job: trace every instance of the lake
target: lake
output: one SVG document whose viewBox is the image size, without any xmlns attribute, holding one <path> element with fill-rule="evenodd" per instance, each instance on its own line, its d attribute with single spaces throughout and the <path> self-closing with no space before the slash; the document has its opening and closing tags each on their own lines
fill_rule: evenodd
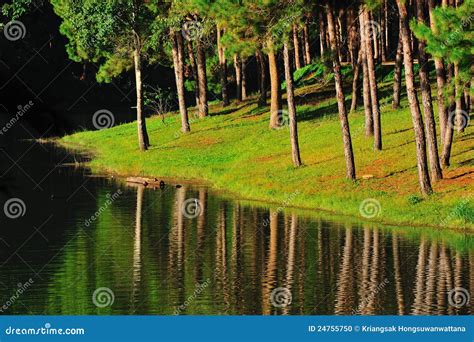
<svg viewBox="0 0 474 342">
<path fill-rule="evenodd" d="M 317 212 L 285 208 L 285 204 L 268 205 L 233 199 L 230 194 L 220 194 L 203 186 L 167 183 L 155 189 L 129 185 L 112 177 L 94 176 L 80 163 L 88 158 L 55 146 L 28 141 L 19 142 L 11 141 L 1 149 L 0 189 L 1 219 L 0 252 L 0 314 L 80 315 L 84 314 L 219 315 L 324 315 L 387 314 L 392 315 L 473 314 L 469 294 L 474 290 L 474 251 L 471 237 L 452 232 L 447 233 L 425 228 L 390 228 L 382 225 Z"/>
</svg>

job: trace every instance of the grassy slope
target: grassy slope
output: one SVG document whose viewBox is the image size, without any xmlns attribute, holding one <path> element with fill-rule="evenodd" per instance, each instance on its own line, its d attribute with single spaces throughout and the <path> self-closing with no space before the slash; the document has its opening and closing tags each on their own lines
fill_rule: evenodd
<svg viewBox="0 0 474 342">
<path fill-rule="evenodd" d="M 168 116 L 164 125 L 160 118 L 154 117 L 147 121 L 152 146 L 147 153 L 140 153 L 137 148 L 135 123 L 127 124 L 101 131 L 78 133 L 61 139 L 61 143 L 70 147 L 79 147 L 94 153 L 95 157 L 91 163 L 92 170 L 112 172 L 123 175 L 142 175 L 204 181 L 215 188 L 230 191 L 242 198 L 261 200 L 297 207 L 318 208 L 360 217 L 359 206 L 364 199 L 375 198 L 381 203 L 382 211 L 374 220 L 400 224 L 463 227 L 474 227 L 472 201 L 466 201 L 474 182 L 473 161 L 474 139 L 471 125 L 462 135 L 456 135 L 452 155 L 452 166 L 445 174 L 445 180 L 433 185 L 436 194 L 418 203 L 418 188 L 414 140 L 410 113 L 408 107 L 394 112 L 388 104 L 382 107 L 383 152 L 375 152 L 372 148 L 372 139 L 364 137 L 364 116 L 362 110 L 350 115 L 350 121 L 358 180 L 355 184 L 346 180 L 341 136 L 335 101 L 330 85 L 325 91 L 310 86 L 298 90 L 297 94 L 304 104 L 298 107 L 300 147 L 304 166 L 296 170 L 292 165 L 290 153 L 289 132 L 287 128 L 274 131 L 268 129 L 269 108 L 257 108 L 255 99 L 225 108 L 215 105 L 210 107 L 211 117 L 191 120 L 191 134 L 184 135 L 179 132 L 180 123 L 177 116 Z M 390 85 L 385 84 L 386 97 L 382 102 L 389 103 Z M 375 178 L 365 180 L 360 177 L 369 174 Z"/>
</svg>

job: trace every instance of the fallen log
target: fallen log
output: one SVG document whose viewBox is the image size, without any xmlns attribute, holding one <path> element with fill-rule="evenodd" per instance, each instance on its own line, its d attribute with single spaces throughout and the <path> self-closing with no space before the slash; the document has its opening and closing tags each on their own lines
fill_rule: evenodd
<svg viewBox="0 0 474 342">
<path fill-rule="evenodd" d="M 126 180 L 126 182 L 130 183 L 139 184 L 146 186 L 150 183 L 144 178 L 138 177 L 128 177 Z"/>
</svg>

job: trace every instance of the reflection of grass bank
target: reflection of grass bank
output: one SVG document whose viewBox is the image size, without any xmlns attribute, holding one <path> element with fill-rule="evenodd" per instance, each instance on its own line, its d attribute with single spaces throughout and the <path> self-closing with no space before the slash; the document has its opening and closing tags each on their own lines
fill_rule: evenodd
<svg viewBox="0 0 474 342">
<path fill-rule="evenodd" d="M 160 118 L 152 118 L 148 123 L 152 148 L 144 154 L 137 150 L 135 123 L 128 124 L 101 131 L 78 133 L 61 139 L 62 144 L 86 149 L 96 156 L 91 163 L 92 169 L 127 175 L 142 175 L 206 181 L 215 188 L 229 191 L 242 198 L 283 203 L 298 189 L 299 193 L 286 206 L 322 209 L 360 217 L 359 207 L 364 199 L 373 198 L 381 204 L 381 212 L 371 221 L 383 221 L 398 224 L 461 227 L 474 228 L 473 201 L 464 201 L 473 185 L 474 173 L 472 158 L 474 143 L 471 126 L 461 135 L 456 135 L 452 155 L 452 167 L 445 172 L 445 180 L 434 184 L 435 194 L 426 200 L 419 197 L 412 125 L 409 109 L 394 111 L 387 105 L 382 108 L 382 121 L 384 152 L 373 152 L 371 139 L 364 136 L 364 116 L 362 110 L 350 115 L 350 120 L 358 179 L 355 184 L 344 180 L 345 168 L 336 103 L 331 90 L 323 97 L 309 86 L 298 90 L 297 95 L 305 93 L 304 104 L 298 107 L 300 145 L 304 167 L 297 169 L 292 167 L 290 152 L 289 133 L 288 129 L 268 130 L 268 109 L 257 108 L 254 100 L 225 108 L 215 105 L 210 108 L 211 117 L 201 120 L 193 120 L 191 134 L 180 134 L 178 116 L 168 116 L 164 125 Z"/>
<path fill-rule="evenodd" d="M 474 236 L 471 235 L 469 229 L 447 229 L 415 225 L 415 226 L 387 224 L 376 223 L 361 219 L 357 217 L 347 216 L 325 211 L 318 211 L 299 208 L 285 207 L 283 203 L 275 204 L 270 204 L 258 201 L 238 200 L 239 203 L 244 206 L 257 207 L 262 207 L 270 210 L 270 215 L 278 213 L 283 213 L 287 215 L 297 214 L 299 218 L 303 220 L 308 219 L 308 222 L 319 222 L 314 227 L 315 229 L 322 226 L 334 225 L 340 228 L 351 227 L 355 229 L 363 229 L 367 228 L 371 230 L 377 229 L 383 232 L 390 239 L 395 235 L 405 238 L 407 241 L 411 241 L 415 244 L 419 244 L 421 239 L 425 239 L 430 242 L 444 244 L 448 247 L 463 253 L 474 250 Z M 265 226 L 265 221 L 263 221 L 261 226 Z M 226 194 L 218 194 L 222 197 Z"/>
</svg>

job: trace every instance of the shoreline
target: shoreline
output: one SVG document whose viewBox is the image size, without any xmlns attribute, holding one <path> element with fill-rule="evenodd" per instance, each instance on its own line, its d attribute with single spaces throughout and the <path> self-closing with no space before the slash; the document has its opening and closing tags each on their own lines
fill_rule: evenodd
<svg viewBox="0 0 474 342">
<path fill-rule="evenodd" d="M 227 198 L 244 202 L 255 203 L 261 206 L 282 208 L 282 210 L 289 210 L 291 209 L 309 212 L 314 214 L 319 213 L 337 218 L 347 219 L 366 224 L 377 224 L 389 228 L 417 228 L 435 230 L 442 232 L 444 231 L 461 234 L 470 234 L 474 233 L 474 226 L 459 227 L 451 225 L 434 225 L 429 223 L 425 223 L 383 220 L 384 219 L 368 219 L 361 216 L 353 215 L 335 210 L 301 205 L 294 205 L 287 203 L 265 199 L 247 197 L 230 189 L 215 187 L 210 180 L 195 178 L 194 179 L 177 177 L 161 176 L 154 174 L 142 174 L 138 175 L 130 172 L 122 172 L 108 168 L 100 164 L 100 158 L 96 152 L 79 144 L 69 142 L 65 142 L 60 139 L 51 139 L 43 142 L 52 143 L 62 148 L 72 150 L 80 154 L 86 155 L 91 160 L 84 163 L 80 163 L 91 169 L 96 176 L 113 177 L 125 183 L 127 177 L 157 178 L 171 184 L 185 184 L 198 187 L 207 187 L 213 192 Z M 99 164 L 91 165 L 94 162 Z"/>
<path fill-rule="evenodd" d="M 390 105 L 382 106 L 384 151 L 374 151 L 372 139 L 364 134 L 365 116 L 363 109 L 350 114 L 349 120 L 352 131 L 352 142 L 357 173 L 357 181 L 350 181 L 345 178 L 345 163 L 341 143 L 340 124 L 335 114 L 335 99 L 325 98 L 321 101 L 307 103 L 298 107 L 298 114 L 301 118 L 298 129 L 303 166 L 295 168 L 291 162 L 288 129 L 268 130 L 268 111 L 257 104 L 254 98 L 242 103 L 232 103 L 224 109 L 220 104 L 210 105 L 208 117 L 194 120 L 191 132 L 183 134 L 179 115 L 168 115 L 165 123 L 156 115 L 146 119 L 152 145 L 147 152 L 140 152 L 137 147 L 135 122 L 118 125 L 105 130 L 81 131 L 55 140 L 63 147 L 86 153 L 93 158 L 87 163 L 94 173 L 110 173 L 118 176 L 153 177 L 205 185 L 233 197 L 279 206 L 297 190 L 301 193 L 287 205 L 294 208 L 301 208 L 350 217 L 367 222 L 400 226 L 423 227 L 474 233 L 474 214 L 473 201 L 466 201 L 474 184 L 474 168 L 469 157 L 474 145 L 469 129 L 457 136 L 453 146 L 451 166 L 443 171 L 443 179 L 432 183 L 434 193 L 426 198 L 420 194 L 415 154 L 415 145 L 410 111 L 404 98 L 401 109 L 393 110 Z M 378 211 L 373 216 L 371 212 L 361 212 L 361 206 L 369 202 L 367 209 Z M 318 92 L 311 85 L 304 90 Z M 195 108 L 191 108 L 190 117 L 196 115 Z"/>
</svg>

